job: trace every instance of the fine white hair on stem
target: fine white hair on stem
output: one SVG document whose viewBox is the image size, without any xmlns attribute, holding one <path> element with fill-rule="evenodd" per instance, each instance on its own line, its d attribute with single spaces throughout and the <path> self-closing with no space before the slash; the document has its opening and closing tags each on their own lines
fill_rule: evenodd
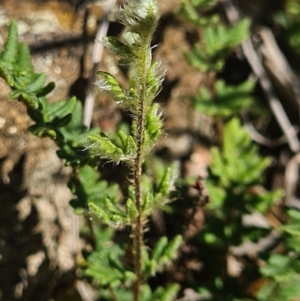
<svg viewBox="0 0 300 301">
<path fill-rule="evenodd" d="M 112 87 L 109 83 L 108 85 L 108 82 L 103 78 L 102 78 L 97 81 L 93 83 L 100 89 L 104 91 L 109 91 L 113 88 Z"/>
<path fill-rule="evenodd" d="M 98 143 L 94 142 L 93 143 L 81 150 L 81 151 L 85 151 L 89 149 L 98 147 L 100 145 Z"/>
</svg>

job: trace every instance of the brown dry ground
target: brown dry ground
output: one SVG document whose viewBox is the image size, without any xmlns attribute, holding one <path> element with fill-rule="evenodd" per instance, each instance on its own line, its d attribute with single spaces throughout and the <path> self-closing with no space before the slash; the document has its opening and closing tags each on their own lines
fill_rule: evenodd
<svg viewBox="0 0 300 301">
<path fill-rule="evenodd" d="M 82 300 L 74 292 L 73 287 L 76 275 L 75 261 L 82 245 L 76 238 L 78 220 L 68 203 L 72 196 L 66 185 L 70 172 L 56 156 L 56 147 L 50 140 L 37 138 L 26 131 L 31 122 L 23 105 L 8 99 L 8 89 L 4 82 L 0 80 L 0 253 L 0 300 L 6 301 L 21 300 L 33 301 L 62 300 Z M 0 1 L 0 49 L 5 41 L 9 21 L 13 18 L 17 20 L 20 28 L 20 39 L 29 44 L 34 65 L 37 71 L 46 73 L 47 80 L 56 82 L 56 89 L 50 96 L 51 101 L 67 98 L 72 93 L 83 99 L 85 86 L 91 67 L 90 60 L 95 26 L 91 25 L 89 29 L 89 38 L 85 49 L 82 33 L 85 12 L 81 9 L 76 12 L 71 1 L 4 0 Z M 195 175 L 201 170 L 205 173 L 205 167 L 209 160 L 209 153 L 196 138 L 211 135 L 210 123 L 190 109 L 188 96 L 196 92 L 200 84 L 209 81 L 188 65 L 184 60 L 183 51 L 189 48 L 189 30 L 175 14 L 180 0 L 161 0 L 162 18 L 154 39 L 158 46 L 155 50 L 155 58 L 160 60 L 167 72 L 163 90 L 158 98 L 164 113 L 166 135 L 157 147 L 168 157 L 173 159 L 190 158 L 184 166 L 184 172 L 190 175 Z M 113 129 L 120 118 L 120 113 L 112 102 L 98 92 L 93 120 L 104 129 Z M 99 68 L 112 71 L 122 79 L 122 71 L 116 67 L 114 59 L 105 51 L 103 60 Z M 111 23 L 110 35 L 119 33 L 120 27 L 115 23 Z M 97 17 L 98 8 L 90 9 L 90 19 L 97 18 L 101 13 Z M 80 70 L 80 60 L 84 57 L 84 71 Z"/>
</svg>

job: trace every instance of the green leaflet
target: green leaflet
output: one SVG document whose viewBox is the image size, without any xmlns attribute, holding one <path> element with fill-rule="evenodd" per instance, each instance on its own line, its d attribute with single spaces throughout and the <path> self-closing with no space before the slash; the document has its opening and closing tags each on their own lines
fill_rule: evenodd
<svg viewBox="0 0 300 301">
<path fill-rule="evenodd" d="M 161 237 L 157 243 L 156 244 L 153 251 L 152 255 L 152 259 L 156 261 L 157 262 L 159 261 L 161 256 L 162 256 L 163 252 L 165 249 L 168 243 L 168 241 L 167 237 Z"/>
<path fill-rule="evenodd" d="M 182 243 L 182 237 L 181 235 L 177 235 L 171 240 L 170 240 L 168 244 L 165 248 L 160 259 L 158 261 L 159 264 L 166 264 L 171 261 L 170 260 L 175 258 L 177 255 L 178 250 L 180 246 Z"/>
<path fill-rule="evenodd" d="M 91 143 L 88 149 L 92 151 L 95 155 L 100 157 L 101 158 L 110 160 L 117 163 L 118 164 L 124 157 L 124 155 L 122 149 L 118 147 L 106 136 L 102 133 L 101 134 L 101 135 L 92 134 L 90 135 L 86 135 L 87 138 Z"/>
<path fill-rule="evenodd" d="M 181 246 L 182 242 L 182 238 L 179 234 L 172 239 L 173 240 L 168 241 L 167 237 L 161 237 L 154 247 L 150 260 L 144 260 L 146 263 L 144 268 L 147 275 L 155 275 L 155 273 L 163 270 L 165 266 L 166 265 L 170 264 L 176 257 L 180 246 Z"/>
<path fill-rule="evenodd" d="M 156 300 L 163 301 L 173 301 L 177 294 L 180 288 L 179 284 L 172 284 L 165 288 L 161 287 L 159 287 L 154 291 L 152 297 L 148 300 L 151 301 L 158 301 Z"/>
<path fill-rule="evenodd" d="M 265 264 L 260 269 L 261 274 L 267 279 L 268 285 L 263 286 L 258 293 L 257 298 L 260 301 L 274 300 L 277 301 L 293 301 L 300 292 L 299 288 L 300 282 L 300 269 L 299 248 L 299 239 L 300 227 L 299 229 L 300 214 L 298 210 L 288 209 L 286 214 L 290 217 L 290 221 L 286 225 L 279 227 L 283 234 L 282 241 L 285 248 L 285 252 L 278 254 L 271 254 Z"/>
<path fill-rule="evenodd" d="M 100 76 L 100 79 L 96 84 L 99 88 L 105 91 L 108 91 L 115 99 L 117 101 L 121 103 L 125 101 L 126 99 L 125 93 L 124 92 L 120 86 L 118 82 L 115 78 L 115 77 L 106 72 L 100 71 L 99 70 L 96 74 Z"/>
<path fill-rule="evenodd" d="M 38 97 L 43 96 L 52 91 L 54 87 L 54 83 L 51 83 L 44 87 L 45 78 L 45 74 L 38 74 L 34 73 L 29 51 L 27 45 L 18 42 L 18 31 L 16 22 L 14 20 L 10 25 L 8 38 L 4 46 L 4 51 L 1 52 L 0 57 L 0 75 L 5 79 L 12 89 L 10 96 L 13 99 L 17 99 L 34 109 L 38 109 L 39 105 L 39 101 Z"/>
<path fill-rule="evenodd" d="M 151 105 L 153 100 L 159 93 L 161 89 L 163 78 L 164 80 L 164 74 L 160 69 L 160 63 L 158 62 L 153 62 L 148 72 L 146 86 L 147 84 L 146 99 L 146 104 L 147 106 Z"/>
<path fill-rule="evenodd" d="M 38 125 L 34 125 L 28 128 L 28 130 L 33 134 L 41 138 L 48 137 L 54 140 L 57 138 L 57 133 L 55 129 L 53 129 L 51 125 L 47 126 L 47 125 L 42 126 Z"/>
<path fill-rule="evenodd" d="M 33 74 L 34 72 L 34 70 L 31 61 L 30 52 L 28 46 L 24 43 L 20 43 L 18 46 L 18 51 L 16 61 L 17 65 L 16 69 L 17 68 L 24 74 Z"/>
<path fill-rule="evenodd" d="M 133 156 L 136 152 L 136 144 L 132 136 L 128 135 L 126 135 L 123 131 L 119 130 L 118 133 L 118 135 L 120 139 L 122 144 L 122 148 L 124 152 L 124 154 L 128 156 L 129 157 Z"/>
<path fill-rule="evenodd" d="M 88 203 L 88 207 L 92 215 L 98 218 L 105 224 L 110 226 L 114 228 L 122 228 L 126 225 L 128 224 L 128 217 L 116 206 L 108 199 L 105 199 L 105 201 L 103 205 L 103 207 L 98 206 L 93 203 Z"/>
<path fill-rule="evenodd" d="M 130 137 L 121 130 L 118 131 L 118 136 L 120 139 L 122 146 L 123 149 L 125 149 L 127 145 L 128 137 Z"/>
<path fill-rule="evenodd" d="M 29 129 L 33 134 L 42 137 L 49 137 L 55 141 L 59 147 L 57 153 L 59 157 L 66 160 L 66 165 L 71 165 L 76 166 L 84 163 L 94 164 L 95 155 L 90 151 L 82 152 L 83 144 L 87 144 L 85 134 L 94 134 L 99 130 L 92 129 L 87 132 L 85 127 L 82 123 L 82 108 L 80 103 L 77 99 L 73 97 L 68 100 L 55 102 L 50 104 L 45 97 L 48 94 L 54 89 L 55 85 L 52 81 L 45 85 L 45 75 L 35 73 L 31 62 L 29 50 L 27 45 L 18 42 L 17 25 L 14 20 L 10 26 L 8 38 L 3 50 L 0 54 L 0 76 L 4 78 L 10 86 L 12 90 L 9 96 L 23 103 L 27 106 L 27 111 L 29 115 L 35 123 Z"/>
<path fill-rule="evenodd" d="M 24 103 L 29 107 L 33 107 L 31 108 L 36 109 L 38 108 L 38 101 L 37 97 L 33 94 L 26 93 L 26 91 L 18 90 L 12 91 L 9 95 L 12 100 L 18 99 L 20 101 Z"/>
<path fill-rule="evenodd" d="M 203 8 L 206 9 L 207 7 L 215 5 L 217 1 L 215 0 L 202 0 L 196 1 L 184 0 L 186 1 L 182 1 L 179 13 L 184 16 L 186 20 L 190 22 L 192 24 L 198 27 L 202 27 L 211 25 L 215 24 L 219 22 L 219 17 L 216 15 L 210 16 L 212 17 L 207 16 L 203 16 L 199 14 L 199 9 Z"/>
<path fill-rule="evenodd" d="M 261 273 L 266 277 L 270 278 L 271 282 L 268 287 L 264 286 L 258 293 L 258 301 L 266 301 L 271 299 L 277 301 L 290 301 L 294 300 L 295 296 L 299 296 L 300 290 L 299 286 L 300 282 L 300 263 L 299 259 L 292 259 L 285 255 L 273 254 L 268 261 L 267 265 L 261 268 Z"/>
<path fill-rule="evenodd" d="M 245 185 L 258 182 L 264 169 L 270 164 L 270 160 L 267 158 L 261 158 L 257 153 L 257 148 L 251 143 L 251 139 L 249 135 L 240 125 L 239 121 L 237 119 L 233 119 L 225 126 L 223 148 L 222 154 L 217 148 L 212 148 L 212 153 L 213 163 L 211 169 L 212 173 L 220 178 L 221 183 L 226 186 L 231 182 L 242 183 Z"/>
<path fill-rule="evenodd" d="M 134 223 L 135 222 L 138 215 L 138 212 L 135 204 L 133 200 L 129 198 L 128 200 L 127 198 L 126 205 L 126 214 L 132 223 Z"/>
<path fill-rule="evenodd" d="M 161 114 L 159 110 L 159 106 L 157 103 L 153 103 L 146 115 L 145 122 L 144 127 L 145 125 L 144 133 L 143 148 L 146 153 L 153 145 L 158 139 L 162 131 L 162 127 Z"/>
<path fill-rule="evenodd" d="M 4 45 L 4 50 L 5 51 L 1 52 L 0 57 L 1 61 L 7 62 L 10 63 L 14 63 L 16 60 L 18 52 L 18 44 L 19 46 L 18 37 L 18 30 L 16 21 L 12 21 L 10 25 L 8 38 L 7 39 L 5 44 Z"/>
<path fill-rule="evenodd" d="M 260 110 L 259 109 L 254 98 L 251 94 L 255 86 L 255 81 L 249 79 L 236 86 L 226 85 L 223 80 L 217 80 L 213 89 L 214 91 L 214 95 L 205 87 L 201 87 L 199 91 L 198 95 L 192 97 L 191 99 L 193 104 L 197 110 L 211 116 L 225 118 L 231 117 L 237 114 L 246 109 L 251 112 L 256 113 Z"/>
<path fill-rule="evenodd" d="M 235 47 L 248 37 L 249 33 L 250 21 L 249 19 L 244 19 L 231 28 L 227 28 L 221 24 L 216 25 L 215 27 L 211 26 L 204 30 L 204 40 L 201 45 L 195 44 L 191 52 L 186 52 L 185 56 L 191 65 L 198 69 L 202 72 L 215 71 L 219 72 L 223 69 L 225 61 L 225 57 L 231 49 Z"/>
<path fill-rule="evenodd" d="M 104 37 L 101 41 L 102 44 L 109 49 L 115 53 L 119 58 L 120 59 L 119 64 L 129 64 L 135 60 L 137 58 L 133 51 L 132 47 L 126 43 L 126 40 L 122 41 L 119 40 L 111 37 Z"/>
<path fill-rule="evenodd" d="M 300 237 L 300 212 L 296 210 L 291 209 L 287 211 L 288 216 L 289 216 L 291 221 L 287 225 L 281 226 L 280 230 L 292 236 Z"/>
<path fill-rule="evenodd" d="M 97 242 L 95 251 L 91 253 L 87 253 L 86 257 L 88 264 L 87 268 L 84 271 L 85 275 L 91 277 L 99 284 L 103 285 L 104 287 L 108 285 L 114 289 L 118 287 L 122 284 L 131 285 L 135 278 L 135 276 L 132 272 L 125 270 L 120 259 L 124 254 L 124 249 L 120 246 L 112 241 L 113 237 L 113 233 L 112 229 L 102 227 L 101 229 L 95 229 L 96 241 Z"/>
<path fill-rule="evenodd" d="M 214 28 L 212 27 L 207 28 L 204 33 L 205 53 L 210 57 L 217 57 L 226 52 L 230 49 L 240 44 L 243 40 L 247 38 L 249 34 L 250 20 L 248 19 L 243 19 L 238 23 L 234 26 L 228 29 L 223 25 L 219 25 Z"/>
<path fill-rule="evenodd" d="M 28 93 L 32 93 L 37 91 L 43 87 L 44 86 L 45 78 L 45 74 L 41 73 L 42 74 L 31 74 L 30 76 L 18 77 L 17 78 L 15 87 L 21 90 L 23 89 Z"/>
<path fill-rule="evenodd" d="M 166 210 L 168 209 L 167 205 L 173 201 L 171 197 L 172 192 L 175 188 L 174 182 L 177 176 L 178 172 L 178 166 L 175 164 L 168 166 L 160 160 L 156 160 L 152 158 L 152 160 L 148 161 L 146 160 L 145 164 L 147 165 L 146 169 L 152 174 L 151 176 L 143 175 L 142 178 L 142 182 L 143 200 L 142 204 L 143 212 L 144 216 L 148 216 L 154 210 Z"/>
<path fill-rule="evenodd" d="M 154 206 L 153 205 L 153 199 L 154 201 L 153 194 L 149 192 L 145 194 L 143 200 L 142 209 L 145 214 L 149 214 L 150 213 Z"/>
<path fill-rule="evenodd" d="M 103 207 L 106 202 L 107 197 L 110 201 L 115 203 L 114 198 L 118 195 L 119 189 L 118 185 L 109 185 L 105 180 L 100 180 L 100 176 L 98 172 L 93 168 L 89 166 L 85 166 L 80 169 L 76 178 L 71 178 L 69 185 L 69 187 L 74 195 L 77 197 L 70 201 L 71 206 L 72 206 L 77 214 L 84 214 L 88 208 L 88 204 L 92 203 L 96 206 Z"/>
<path fill-rule="evenodd" d="M 157 189 L 157 193 L 160 193 L 165 196 L 170 192 L 171 187 L 173 184 L 172 177 L 173 179 L 173 171 L 171 167 L 169 167 L 165 169 L 165 172 L 162 177 L 161 180 L 158 185 Z"/>
</svg>

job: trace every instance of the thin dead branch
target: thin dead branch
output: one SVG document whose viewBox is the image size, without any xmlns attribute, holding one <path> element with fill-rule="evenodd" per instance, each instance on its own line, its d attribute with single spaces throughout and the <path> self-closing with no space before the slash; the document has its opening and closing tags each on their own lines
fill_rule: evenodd
<svg viewBox="0 0 300 301">
<path fill-rule="evenodd" d="M 95 75 L 97 70 L 98 65 L 102 58 L 103 50 L 103 46 L 100 42 L 105 35 L 106 37 L 109 26 L 109 21 L 108 16 L 112 8 L 115 4 L 117 0 L 107 0 L 106 3 L 104 16 L 98 26 L 92 53 L 92 62 L 93 66 L 90 72 L 89 83 L 88 82 L 87 92 L 85 100 L 84 110 L 83 117 L 83 124 L 88 128 L 90 127 L 92 119 L 94 104 L 95 97 L 94 88 Z"/>
<path fill-rule="evenodd" d="M 300 202 L 299 198 L 296 197 L 296 194 L 297 186 L 299 182 L 299 171 L 300 159 L 300 155 L 299 153 L 290 159 L 290 160 L 287 165 L 285 172 L 285 189 L 286 193 L 285 200 L 285 205 L 289 207 L 298 208 L 299 210 L 300 206 Z"/>
<path fill-rule="evenodd" d="M 245 56 L 248 62 L 259 81 L 260 85 L 264 92 L 265 96 L 274 115 L 276 119 L 284 134 L 286 135 L 289 146 L 292 151 L 296 153 L 300 151 L 300 143 L 295 130 L 286 114 L 284 109 L 276 94 L 274 90 L 271 82 L 259 58 L 259 56 L 255 49 L 251 39 L 249 38 L 242 43 L 242 49 Z M 225 12 L 229 21 L 233 24 L 240 20 L 240 14 L 236 8 L 230 0 L 221 0 L 222 4 L 223 2 Z"/>
<path fill-rule="evenodd" d="M 254 141 L 259 144 L 266 146 L 270 148 L 274 148 L 284 144 L 287 143 L 287 137 L 284 135 L 280 136 L 280 137 L 275 139 L 271 139 L 267 138 L 257 131 L 253 124 L 250 122 L 245 114 L 242 114 L 242 118 L 245 129 L 248 131 L 253 141 Z M 296 133 L 298 134 L 299 132 L 299 128 L 295 126 L 294 128 Z"/>
<path fill-rule="evenodd" d="M 264 65 L 268 72 L 271 77 L 272 81 L 279 89 L 277 89 L 283 92 L 284 100 L 289 101 L 293 108 L 299 110 L 300 98 L 300 83 L 296 75 L 293 70 L 290 66 L 286 58 L 282 53 L 278 46 L 274 36 L 271 30 L 267 28 L 263 27 L 258 32 L 260 37 L 262 41 L 259 46 L 259 48 L 263 57 Z"/>
<path fill-rule="evenodd" d="M 233 255 L 238 257 L 247 256 L 254 258 L 258 256 L 259 253 L 264 252 L 272 248 L 278 243 L 281 238 L 281 235 L 276 229 L 272 230 L 268 236 L 260 238 L 257 242 L 253 243 L 255 242 L 248 241 L 239 246 L 230 248 L 230 253 Z"/>
</svg>

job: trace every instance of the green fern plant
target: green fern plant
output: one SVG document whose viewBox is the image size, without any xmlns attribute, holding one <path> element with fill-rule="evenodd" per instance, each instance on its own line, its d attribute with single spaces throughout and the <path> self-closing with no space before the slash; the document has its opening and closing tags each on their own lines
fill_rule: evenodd
<svg viewBox="0 0 300 301">
<path fill-rule="evenodd" d="M 245 298 L 245 287 L 259 275 L 259 267 L 245 253 L 241 256 L 232 251 L 239 249 L 245 244 L 257 244 L 259 240 L 268 235 L 272 230 L 272 226 L 266 222 L 264 217 L 276 200 L 280 199 L 283 194 L 279 191 L 269 192 L 262 187 L 264 170 L 270 165 L 270 159 L 261 157 L 258 153 L 258 148 L 252 143 L 249 135 L 242 127 L 237 115 L 246 111 L 257 113 L 257 101 L 252 94 L 255 87 L 255 82 L 249 79 L 237 85 L 227 85 L 224 80 L 218 79 L 211 83 L 210 88 L 200 87 L 198 94 L 191 97 L 192 104 L 196 110 L 213 117 L 222 128 L 219 134 L 220 145 L 211 149 L 212 162 L 209 168 L 209 176 L 205 181 L 211 201 L 206 205 L 206 213 L 205 226 L 196 238 L 202 252 L 201 256 L 204 267 L 199 275 L 202 281 L 194 284 L 198 289 L 201 300 L 228 301 L 245 301 L 250 299 Z M 218 22 L 211 24 L 212 15 L 208 15 L 208 26 L 202 21 L 198 25 L 195 21 L 199 12 L 199 8 L 203 11 L 211 7 L 215 1 L 203 1 L 204 5 L 200 7 L 194 1 L 189 1 L 189 10 L 182 11 L 191 24 L 201 31 L 202 42 L 194 45 L 191 51 L 185 54 L 189 63 L 201 72 L 206 72 L 217 77 L 216 73 L 221 72 L 224 68 L 228 54 L 245 39 L 249 36 L 250 21 L 245 19 L 228 29 L 218 18 Z M 246 223 L 247 217 L 257 216 L 256 223 Z M 237 271 L 233 272 L 229 269 L 232 264 L 238 266 Z M 271 300 L 270 294 L 264 300 Z"/>
<path fill-rule="evenodd" d="M 199 71 L 204 72 L 212 71 L 219 72 L 224 68 L 225 60 L 226 57 L 232 49 L 241 43 L 244 39 L 248 37 L 250 24 L 250 19 L 243 19 L 233 27 L 229 28 L 219 22 L 215 25 L 211 25 L 203 30 L 203 37 L 201 43 L 194 44 L 191 52 L 186 52 L 185 55 L 186 58 L 192 66 L 198 69 Z"/>
<path fill-rule="evenodd" d="M 197 27 L 207 26 L 217 24 L 219 21 L 219 17 L 218 15 L 208 16 L 203 16 L 200 12 L 204 12 L 208 9 L 214 6 L 217 2 L 217 0 L 187 0 L 182 2 L 180 8 L 179 13 L 185 17 L 190 23 Z"/>
<path fill-rule="evenodd" d="M 236 115 L 246 109 L 250 112 L 256 113 L 259 109 L 255 104 L 255 99 L 251 94 L 255 86 L 255 81 L 250 79 L 249 79 L 239 85 L 234 86 L 226 85 L 225 80 L 217 80 L 214 84 L 214 95 L 205 87 L 200 87 L 199 92 L 197 95 L 191 97 L 192 104 L 197 111 L 202 112 L 207 115 L 214 117 L 228 118 Z"/>
<path fill-rule="evenodd" d="M 111 141 L 105 137 L 98 135 L 88 135 L 87 137 L 94 145 L 94 151 L 102 157 L 117 163 L 124 161 L 129 167 L 132 173 L 132 194 L 126 201 L 126 215 L 115 206 L 106 218 L 110 219 L 113 215 L 118 223 L 131 225 L 133 234 L 134 273 L 136 277 L 134 283 L 133 300 L 140 300 L 144 281 L 149 276 L 144 272 L 147 265 L 147 258 L 151 258 L 144 246 L 143 237 L 143 230 L 156 199 L 157 195 L 154 191 L 143 189 L 143 185 L 148 186 L 152 183 L 142 183 L 142 165 L 147 155 L 157 141 L 161 133 L 162 124 L 158 105 L 152 102 L 160 90 L 163 77 L 159 63 L 152 62 L 151 47 L 151 41 L 159 16 L 156 1 L 132 1 L 127 3 L 118 16 L 119 20 L 125 25 L 125 30 L 121 39 L 106 38 L 101 42 L 118 56 L 121 64 L 130 64 L 129 79 L 130 85 L 128 91 L 124 91 L 113 76 L 104 72 L 97 72 L 100 78 L 97 84 L 99 88 L 108 92 L 132 115 L 133 121 L 131 135 L 127 135 L 123 132 L 118 132 L 122 146 L 121 148 L 111 145 Z M 101 218 L 105 217 L 105 209 L 90 204 L 91 212 Z M 177 237 L 168 244 L 173 251 L 177 247 L 181 237 Z M 164 264 L 164 260 L 153 260 L 157 265 Z M 163 251 L 160 256 L 167 256 Z M 110 147 L 105 147 L 106 142 Z M 170 256 L 171 252 L 166 254 Z"/>
<path fill-rule="evenodd" d="M 224 69 L 226 58 L 241 42 L 249 36 L 250 20 L 246 18 L 229 28 L 223 24 L 218 15 L 214 13 L 202 16 L 201 11 L 215 6 L 218 1 L 183 1 L 180 12 L 185 18 L 190 23 L 197 29 L 201 28 L 200 42 L 193 45 L 191 51 L 185 52 L 185 56 L 190 65 L 202 72 L 218 73 Z M 205 87 L 200 87 L 198 94 L 190 98 L 195 109 L 204 113 L 210 116 L 224 118 L 232 117 L 246 109 L 253 113 L 257 113 L 261 111 L 260 107 L 253 104 L 257 101 L 251 94 L 255 87 L 255 81 L 250 78 L 236 86 L 226 84 L 224 80 L 220 79 L 215 81 L 209 89 Z M 207 21 L 206 26 L 204 21 L 200 24 L 195 21 L 203 19 Z M 215 23 L 210 21 L 215 19 Z"/>
<path fill-rule="evenodd" d="M 55 87 L 54 83 L 45 84 L 45 76 L 34 72 L 27 45 L 18 42 L 17 26 L 15 21 L 10 24 L 9 35 L 4 48 L 0 55 L 0 75 L 11 88 L 10 97 L 25 104 L 29 115 L 35 123 L 29 130 L 38 137 L 48 137 L 55 141 L 59 148 L 57 155 L 65 160 L 65 164 L 74 167 L 69 187 L 76 196 L 71 203 L 77 213 L 93 217 L 104 225 L 121 230 L 127 227 L 131 227 L 132 246 L 130 246 L 132 262 L 125 264 L 122 258 L 125 250 L 114 244 L 108 250 L 102 243 L 110 241 L 113 233 L 106 228 L 100 234 L 96 231 L 96 250 L 86 256 L 88 265 L 84 274 L 104 288 L 103 293 L 108 292 L 111 299 L 116 300 L 154 301 L 159 300 L 172 301 L 180 288 L 176 283 L 166 288 L 159 287 L 152 291 L 147 282 L 148 278 L 163 270 L 175 256 L 181 243 L 181 236 L 176 236 L 169 240 L 165 237 L 160 238 L 153 247 L 152 251 L 144 245 L 144 229 L 151 214 L 157 209 L 162 209 L 170 201 L 169 196 L 173 186 L 174 176 L 174 169 L 168 168 L 162 173 L 155 175 L 156 180 L 143 173 L 142 167 L 147 156 L 161 135 L 162 129 L 161 115 L 158 104 L 154 103 L 154 99 L 160 91 L 164 73 L 161 69 L 160 63 L 152 61 L 151 40 L 159 18 L 158 6 L 155 0 L 136 0 L 126 2 L 119 12 L 117 17 L 124 25 L 125 29 L 122 37 L 118 39 L 107 37 L 100 42 L 111 50 L 119 59 L 119 63 L 129 65 L 129 88 L 125 91 L 113 76 L 105 72 L 99 71 L 97 85 L 102 90 L 110 94 L 132 117 L 132 125 L 129 133 L 119 130 L 116 136 L 111 138 L 96 128 L 86 129 L 82 122 L 82 108 L 80 102 L 74 97 L 67 100 L 49 103 L 46 97 Z M 102 180 L 93 168 L 97 166 L 101 159 L 117 164 L 123 163 L 129 167 L 130 184 L 125 200 L 117 186 L 108 184 Z M 133 287 L 131 292 L 124 292 L 126 286 Z"/>
<path fill-rule="evenodd" d="M 254 243 L 263 237 L 269 234 L 273 228 L 265 222 L 261 226 L 259 223 L 245 224 L 245 217 L 254 215 L 263 217 L 275 201 L 279 199 L 282 195 L 280 191 L 275 191 L 271 192 L 267 191 L 256 193 L 256 189 L 262 184 L 262 175 L 265 169 L 270 163 L 269 158 L 261 158 L 258 154 L 257 147 L 252 144 L 249 134 L 242 128 L 238 120 L 234 118 L 227 123 L 224 128 L 224 136 L 222 150 L 215 147 L 212 150 L 212 164 L 209 171 L 210 175 L 206 181 L 207 188 L 211 199 L 207 206 L 206 223 L 198 238 L 205 254 L 209 254 L 217 260 L 211 261 L 209 260 L 205 261 L 205 270 L 211 272 L 210 277 L 205 280 L 207 286 L 200 285 L 209 290 L 213 300 L 231 300 L 238 297 L 242 293 L 243 285 L 238 279 L 228 273 L 227 266 L 228 256 L 233 256 L 231 250 L 233 248 L 241 245 L 246 242 L 250 242 Z M 255 272 L 244 277 L 249 281 L 251 277 L 255 278 Z M 248 273 L 248 269 L 245 265 L 243 273 Z M 220 269 L 224 271 L 220 276 Z M 244 280 L 243 274 L 239 276 Z"/>
<path fill-rule="evenodd" d="M 81 104 L 76 98 L 72 97 L 66 101 L 60 101 L 53 103 L 48 103 L 46 96 L 54 89 L 55 85 L 52 81 L 45 86 L 45 75 L 35 73 L 32 65 L 29 51 L 26 44 L 18 42 L 18 31 L 16 22 L 14 21 L 10 24 L 9 35 L 3 50 L 0 55 L 0 75 L 7 83 L 11 88 L 10 97 L 19 101 L 26 105 L 28 114 L 35 123 L 35 124 L 28 129 L 35 135 L 39 137 L 48 137 L 54 140 L 59 147 L 58 156 L 65 160 L 66 165 L 77 166 L 92 161 L 96 157 L 88 150 L 83 153 L 82 146 L 87 140 L 85 135 L 99 132 L 99 129 L 92 129 L 88 133 L 82 123 L 82 108 Z"/>
<path fill-rule="evenodd" d="M 299 255 L 300 247 L 299 249 L 300 226 L 300 214 L 298 210 L 292 209 L 288 209 L 287 214 L 289 218 L 289 222 L 280 229 L 283 234 L 284 251 L 279 254 L 271 254 L 265 264 L 261 267 L 260 271 L 267 281 L 266 283 L 258 293 L 257 298 L 260 301 L 272 300 L 277 301 L 296 301 L 300 294 L 300 260 Z"/>
<path fill-rule="evenodd" d="M 279 10 L 273 13 L 273 18 L 276 23 L 284 30 L 284 38 L 288 43 L 292 50 L 299 54 L 300 52 L 300 40 L 299 36 L 300 26 L 299 18 L 298 18 L 300 11 L 300 4 L 299 0 L 289 0 L 284 2 L 283 6 L 284 6 L 283 10 Z"/>
</svg>

